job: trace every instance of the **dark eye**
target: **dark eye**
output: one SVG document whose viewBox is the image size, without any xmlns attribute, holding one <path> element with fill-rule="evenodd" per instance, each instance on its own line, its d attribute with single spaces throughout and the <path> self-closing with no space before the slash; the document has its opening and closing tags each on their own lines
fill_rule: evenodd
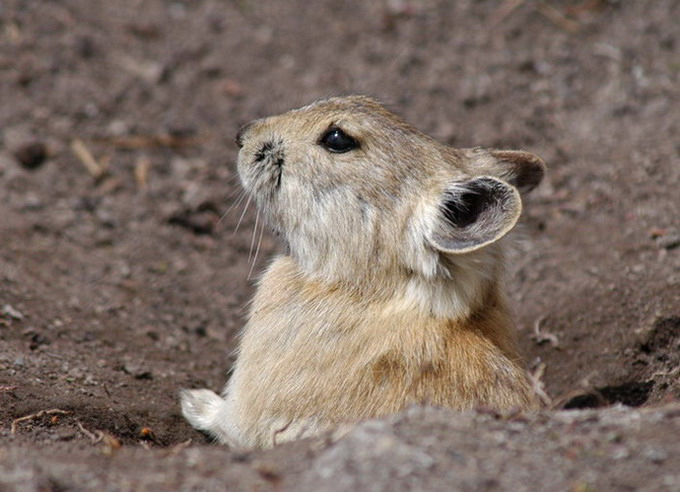
<svg viewBox="0 0 680 492">
<path fill-rule="evenodd" d="M 343 153 L 359 147 L 358 143 L 355 139 L 348 135 L 341 129 L 336 127 L 332 127 L 322 136 L 319 143 L 328 150 L 335 153 Z"/>
</svg>

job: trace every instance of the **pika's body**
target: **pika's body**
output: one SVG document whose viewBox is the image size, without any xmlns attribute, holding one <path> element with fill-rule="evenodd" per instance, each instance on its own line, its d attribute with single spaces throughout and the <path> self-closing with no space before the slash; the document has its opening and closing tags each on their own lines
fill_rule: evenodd
<svg viewBox="0 0 680 492">
<path fill-rule="evenodd" d="M 450 148 L 417 131 L 370 98 L 355 96 L 329 99 L 248 125 L 239 136 L 239 173 L 245 189 L 251 193 L 270 225 L 288 243 L 290 255 L 277 257 L 261 278 L 242 337 L 234 372 L 221 397 L 209 390 L 183 390 L 182 411 L 192 425 L 231 446 L 268 447 L 280 442 L 313 435 L 362 419 L 393 413 L 412 404 L 431 404 L 463 410 L 482 405 L 499 408 L 533 409 L 536 405 L 516 348 L 514 330 L 502 288 L 506 234 L 515 224 L 521 212 L 520 193 L 534 188 L 544 176 L 544 163 L 529 152 Z"/>
</svg>

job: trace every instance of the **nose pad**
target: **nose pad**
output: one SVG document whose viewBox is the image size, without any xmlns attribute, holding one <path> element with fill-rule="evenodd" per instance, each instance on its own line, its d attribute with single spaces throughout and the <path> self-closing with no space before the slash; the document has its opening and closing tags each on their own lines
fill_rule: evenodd
<svg viewBox="0 0 680 492">
<path fill-rule="evenodd" d="M 250 122 L 242 126 L 238 131 L 235 137 L 235 142 L 239 148 L 242 148 L 243 144 L 243 137 L 248 130 L 253 126 L 254 122 Z"/>
</svg>

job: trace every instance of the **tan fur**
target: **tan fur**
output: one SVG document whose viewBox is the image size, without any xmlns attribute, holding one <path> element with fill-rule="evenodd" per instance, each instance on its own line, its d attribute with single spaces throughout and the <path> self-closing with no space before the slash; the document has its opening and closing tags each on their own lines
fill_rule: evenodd
<svg viewBox="0 0 680 492">
<path fill-rule="evenodd" d="M 414 129 L 371 99 L 355 96 L 328 100 L 250 124 L 243 136 L 238 168 L 244 186 L 254 197 L 268 221 L 289 245 L 290 255 L 276 258 L 262 277 L 243 334 L 234 373 L 221 397 L 208 390 L 182 391 L 182 411 L 191 424 L 231 446 L 264 447 L 329 430 L 360 419 L 390 414 L 412 404 L 434 404 L 462 410 L 482 405 L 500 408 L 532 409 L 537 405 L 520 363 L 506 301 L 501 289 L 506 234 L 514 225 L 522 209 L 518 190 L 529 190 L 541 180 L 545 166 L 535 155 L 517 151 L 459 150 L 444 146 Z M 360 147 L 345 153 L 331 153 L 318 142 L 330 127 L 339 127 L 360 142 Z M 482 210 L 469 225 L 456 222 L 474 204 L 471 195 L 484 197 Z"/>
</svg>

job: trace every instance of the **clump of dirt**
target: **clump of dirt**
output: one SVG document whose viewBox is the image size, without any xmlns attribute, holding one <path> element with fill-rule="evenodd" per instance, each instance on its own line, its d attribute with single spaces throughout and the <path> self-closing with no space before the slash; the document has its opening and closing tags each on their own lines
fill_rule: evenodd
<svg viewBox="0 0 680 492">
<path fill-rule="evenodd" d="M 680 316 L 672 316 L 658 318 L 648 332 L 643 332 L 642 340 L 639 344 L 639 355 L 633 362 L 641 376 L 653 383 L 657 400 L 661 399 L 680 398 L 680 389 L 677 383 L 680 370 Z"/>
<path fill-rule="evenodd" d="M 680 259 L 677 185 L 680 181 L 680 145 L 677 2 L 553 1 L 315 2 L 247 2 L 147 0 L 143 6 L 98 0 L 32 2 L 5 0 L 0 7 L 0 466 L 0 488 L 28 490 L 127 489 L 239 489 L 366 487 L 384 482 L 351 457 L 362 448 L 373 470 L 391 470 L 390 491 L 425 478 L 431 490 L 508 488 L 537 489 L 678 488 L 676 435 L 679 388 Z M 546 180 L 526 201 L 519 250 L 510 258 L 508 286 L 527 363 L 554 407 L 597 409 L 550 412 L 532 417 L 417 413 L 369 424 L 336 445 L 323 440 L 290 444 L 266 453 L 229 450 L 212 445 L 180 418 L 176 395 L 181 387 L 221 388 L 225 384 L 255 275 L 281 246 L 265 233 L 258 256 L 253 254 L 255 213 L 240 189 L 233 164 L 237 150 L 233 138 L 241 124 L 327 96 L 359 92 L 377 97 L 425 132 L 452 145 L 527 149 L 542 156 L 550 166 Z"/>
</svg>

